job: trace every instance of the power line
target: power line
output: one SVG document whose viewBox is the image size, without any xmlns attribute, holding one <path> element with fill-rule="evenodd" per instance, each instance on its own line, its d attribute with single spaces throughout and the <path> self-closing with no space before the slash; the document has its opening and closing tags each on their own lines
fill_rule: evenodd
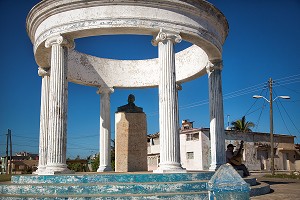
<svg viewBox="0 0 300 200">
<path fill-rule="evenodd" d="M 286 77 L 281 78 L 273 80 L 273 81 L 278 82 L 276 81 L 282 80 L 291 79 L 289 78 L 300 76 L 300 74 L 296 74 L 294 75 L 293 75 Z"/>
<path fill-rule="evenodd" d="M 299 93 L 300 95 L 300 91 L 297 91 L 289 88 L 284 85 L 283 85 L 279 83 L 276 83 L 283 87 L 287 89 L 296 93 Z"/>
<path fill-rule="evenodd" d="M 283 105 L 281 101 L 279 101 L 286 114 L 295 128 L 298 132 L 300 135 L 300 132 L 298 128 L 296 126 L 288 113 Z"/>
<path fill-rule="evenodd" d="M 256 111 L 256 110 L 248 114 L 248 113 L 251 109 L 256 103 L 258 99 L 255 99 L 254 103 L 249 107 L 251 108 L 249 108 L 244 116 L 246 116 Z M 265 87 L 262 91 L 261 89 L 260 96 L 262 94 L 265 89 Z"/>
<path fill-rule="evenodd" d="M 278 105 L 277 101 L 275 102 L 277 107 L 282 120 L 289 134 L 291 135 L 291 133 L 287 126 L 283 117 L 281 113 L 281 111 Z"/>
<path fill-rule="evenodd" d="M 266 101 L 263 101 L 263 103 L 260 114 L 259 115 L 258 119 L 256 124 L 257 124 L 255 131 L 256 131 L 260 130 L 258 129 L 260 121 L 263 111 L 266 106 Z"/>
<path fill-rule="evenodd" d="M 74 140 L 79 139 L 83 139 L 83 136 L 78 136 L 80 137 L 71 137 L 68 139 Z M 84 136 L 84 138 L 95 137 L 100 135 L 98 134 L 93 134 L 95 135 Z"/>
</svg>

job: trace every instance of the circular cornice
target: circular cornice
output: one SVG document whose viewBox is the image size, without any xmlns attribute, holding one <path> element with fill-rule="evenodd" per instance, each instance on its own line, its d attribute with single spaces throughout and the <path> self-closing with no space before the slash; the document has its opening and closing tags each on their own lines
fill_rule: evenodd
<svg viewBox="0 0 300 200">
<path fill-rule="evenodd" d="M 206 52 L 202 55 L 208 60 L 204 61 L 201 57 L 201 65 L 206 65 L 209 60 L 221 59 L 222 55 L 222 46 L 228 34 L 228 24 L 224 15 L 209 2 L 197 0 L 152 0 L 154 1 L 143 0 L 44 0 L 33 7 L 27 17 L 26 24 L 28 34 L 33 44 L 35 57 L 37 64 L 42 67 L 49 67 L 50 49 L 45 48 L 45 41 L 54 36 L 60 35 L 69 40 L 73 40 L 79 38 L 99 35 L 120 34 L 134 34 L 151 35 L 156 36 L 161 28 L 179 33 L 182 39 L 198 46 L 201 50 L 197 51 Z M 195 78 L 196 74 L 200 75 L 206 66 L 195 66 L 197 69 L 191 77 Z M 190 80 L 187 76 L 181 80 Z M 80 83 L 80 79 L 72 81 Z M 114 87 L 115 85 L 108 85 L 108 87 Z M 80 84 L 87 84 L 83 82 Z"/>
</svg>

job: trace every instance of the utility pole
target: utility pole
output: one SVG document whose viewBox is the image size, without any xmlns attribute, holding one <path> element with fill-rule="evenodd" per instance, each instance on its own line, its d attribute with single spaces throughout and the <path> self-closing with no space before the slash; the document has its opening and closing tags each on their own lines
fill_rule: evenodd
<svg viewBox="0 0 300 200">
<path fill-rule="evenodd" d="M 10 168 L 9 173 L 12 174 L 12 138 L 11 131 L 9 128 L 8 131 L 10 138 Z"/>
<path fill-rule="evenodd" d="M 273 95 L 272 91 L 273 81 L 271 77 L 268 82 L 269 89 L 270 95 L 269 100 L 266 98 L 260 95 L 253 95 L 253 98 L 257 98 L 255 99 L 261 98 L 265 99 L 270 105 L 270 142 L 271 150 L 270 148 L 271 160 L 271 174 L 273 175 L 275 174 L 274 163 L 274 144 L 273 127 L 273 100 L 274 102 L 277 98 L 286 99 L 290 99 L 290 96 L 278 96 L 273 99 Z"/>
<path fill-rule="evenodd" d="M 12 142 L 11 131 L 12 130 L 8 129 L 8 133 L 6 134 L 7 138 L 6 147 L 6 163 L 5 170 L 6 174 L 12 174 Z M 8 145 L 10 142 L 10 165 L 8 165 Z"/>
<path fill-rule="evenodd" d="M 5 173 L 8 174 L 8 147 L 9 137 L 9 133 L 6 134 L 7 137 L 6 140 L 7 138 L 6 143 L 6 151 L 5 166 Z"/>
<path fill-rule="evenodd" d="M 269 80 L 269 87 L 270 99 L 269 97 L 270 103 L 269 101 L 270 107 L 270 139 L 271 153 L 270 151 L 271 155 L 271 174 L 273 175 L 275 174 L 274 167 L 274 144 L 273 127 L 273 102 L 272 91 L 272 87 L 273 81 L 271 77 Z"/>
</svg>

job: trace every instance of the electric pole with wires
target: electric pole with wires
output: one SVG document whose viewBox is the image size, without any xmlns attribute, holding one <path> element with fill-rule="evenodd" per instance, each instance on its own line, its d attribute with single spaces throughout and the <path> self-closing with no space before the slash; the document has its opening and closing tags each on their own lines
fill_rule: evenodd
<svg viewBox="0 0 300 200">
<path fill-rule="evenodd" d="M 271 77 L 269 80 L 269 92 L 270 98 L 269 96 L 270 110 L 270 140 L 271 152 L 270 150 L 271 158 L 271 174 L 273 175 L 275 174 L 274 163 L 274 144 L 273 127 L 273 97 L 272 98 L 273 93 L 272 89 L 273 81 Z"/>
<path fill-rule="evenodd" d="M 7 136 L 6 145 L 6 161 L 5 170 L 6 174 L 12 174 L 12 142 L 11 131 L 9 128 L 8 131 L 6 135 Z M 10 153 L 9 166 L 8 163 L 8 149 L 10 146 Z"/>
<path fill-rule="evenodd" d="M 270 151 L 271 163 L 270 161 L 271 167 L 271 174 L 273 175 L 275 174 L 274 161 L 274 144 L 273 127 L 273 101 L 274 101 L 278 98 L 286 99 L 290 99 L 290 97 L 288 96 L 278 96 L 273 99 L 273 81 L 271 77 L 268 82 L 269 92 L 269 99 L 267 99 L 264 97 L 260 95 L 254 95 L 253 98 L 262 98 L 266 100 L 269 103 L 270 107 Z"/>
</svg>

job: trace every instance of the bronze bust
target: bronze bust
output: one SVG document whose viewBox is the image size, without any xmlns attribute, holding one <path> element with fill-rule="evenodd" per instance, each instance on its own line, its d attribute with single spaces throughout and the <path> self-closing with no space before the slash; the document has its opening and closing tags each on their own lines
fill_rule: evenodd
<svg viewBox="0 0 300 200">
<path fill-rule="evenodd" d="M 138 107 L 134 104 L 135 98 L 136 97 L 132 94 L 131 93 L 128 97 L 128 104 L 118 107 L 117 112 L 133 113 L 143 113 L 143 108 L 139 107 Z"/>
</svg>

